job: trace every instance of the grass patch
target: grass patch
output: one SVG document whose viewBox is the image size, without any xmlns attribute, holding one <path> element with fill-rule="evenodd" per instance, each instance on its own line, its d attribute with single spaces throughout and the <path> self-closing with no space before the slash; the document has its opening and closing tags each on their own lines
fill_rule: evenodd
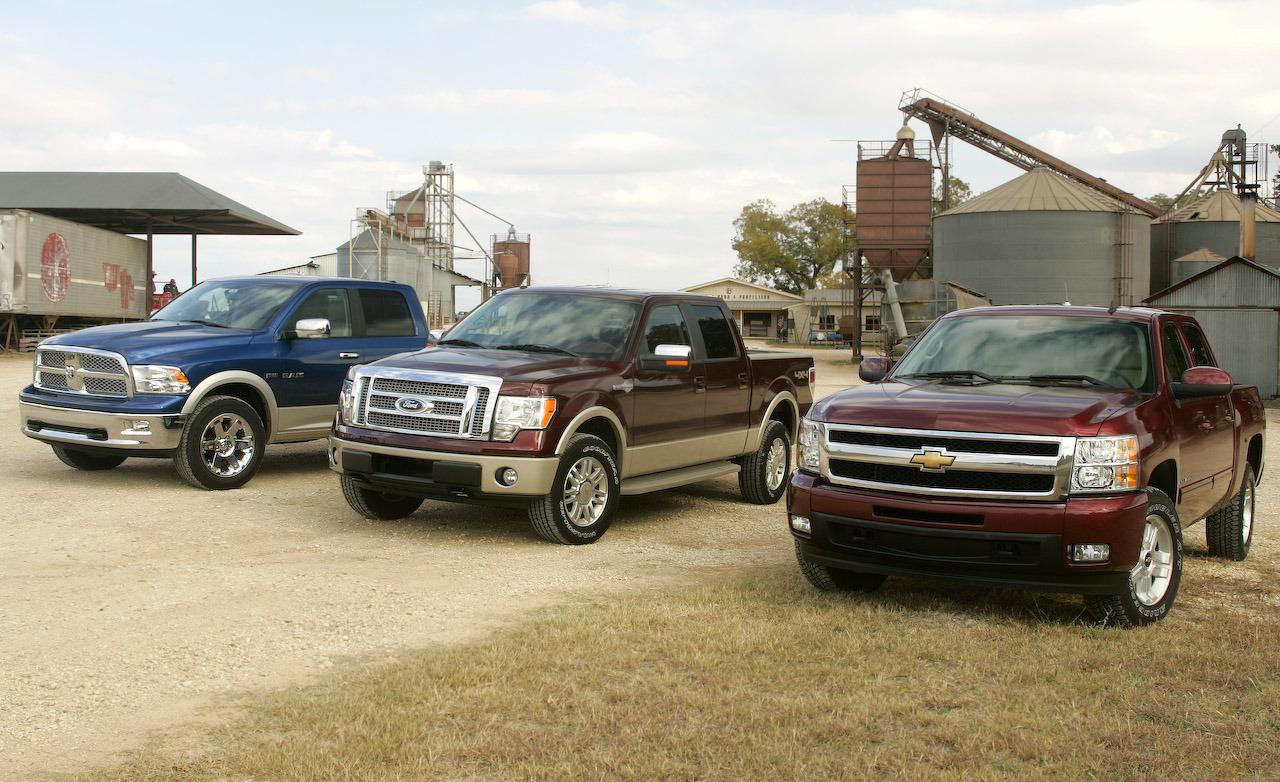
<svg viewBox="0 0 1280 782">
<path fill-rule="evenodd" d="M 557 611 L 476 644 L 417 654 L 395 664 L 260 700 L 234 723 L 211 733 L 199 754 L 157 747 L 135 754 L 122 766 L 74 777 L 83 780 L 343 780 L 858 779 L 1177 779 L 1276 778 L 1280 773 L 1280 651 L 1274 586 L 1231 594 L 1232 611 L 1180 605 L 1170 619 L 1155 627 L 1125 632 L 1078 625 L 1076 600 L 892 581 L 869 598 L 816 594 L 789 566 L 760 569 L 729 583 L 666 590 Z"/>
</svg>

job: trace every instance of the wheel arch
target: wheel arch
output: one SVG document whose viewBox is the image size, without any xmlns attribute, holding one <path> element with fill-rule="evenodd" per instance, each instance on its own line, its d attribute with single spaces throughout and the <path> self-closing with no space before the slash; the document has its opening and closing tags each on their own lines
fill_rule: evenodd
<svg viewBox="0 0 1280 782">
<path fill-rule="evenodd" d="M 268 384 L 259 376 L 246 371 L 232 370 L 211 375 L 193 389 L 181 411 L 184 416 L 189 416 L 202 401 L 212 395 L 221 395 L 230 396 L 243 400 L 259 413 L 269 441 L 278 417 L 278 409 L 274 394 Z"/>
<path fill-rule="evenodd" d="M 1178 468 L 1175 459 L 1167 459 L 1153 469 L 1147 481 L 1147 486 L 1162 490 L 1176 506 L 1178 499 L 1177 495 L 1178 487 Z"/>
<path fill-rule="evenodd" d="M 602 406 L 593 406 L 580 411 L 567 425 L 556 446 L 555 454 L 560 455 L 565 451 L 571 438 L 576 434 L 583 433 L 592 434 L 599 437 L 611 446 L 615 456 L 620 462 L 627 447 L 625 429 L 616 413 Z"/>
<path fill-rule="evenodd" d="M 792 442 L 796 442 L 798 435 L 798 429 L 800 418 L 798 401 L 790 390 L 777 393 L 769 403 L 752 440 L 748 445 L 751 452 L 759 448 L 762 442 L 765 426 L 772 420 L 780 420 L 788 427 Z"/>
</svg>

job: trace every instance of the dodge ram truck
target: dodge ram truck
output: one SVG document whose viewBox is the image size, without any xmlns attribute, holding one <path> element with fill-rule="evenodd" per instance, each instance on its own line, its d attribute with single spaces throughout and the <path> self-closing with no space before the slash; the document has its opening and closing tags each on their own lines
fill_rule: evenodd
<svg viewBox="0 0 1280 782">
<path fill-rule="evenodd" d="M 748 351 L 722 299 L 703 296 L 587 288 L 535 288 L 499 293 L 471 313 L 431 349 L 353 368 L 348 375 L 331 440 L 330 459 L 350 507 L 369 519 L 396 519 L 415 513 L 425 498 L 525 508 L 537 535 L 556 544 L 586 544 L 598 540 L 610 525 L 621 496 L 655 491 L 736 473 L 742 495 L 752 503 L 776 503 L 786 490 L 796 426 L 813 401 L 814 361 L 804 354 Z"/>
<path fill-rule="evenodd" d="M 963 309 L 935 321 L 895 365 L 883 357 L 865 358 L 858 371 L 867 383 L 824 398 L 801 423 L 797 472 L 788 492 L 788 521 L 801 571 L 818 589 L 872 590 L 891 575 L 942 577 L 982 584 L 1080 593 L 1092 618 L 1104 624 L 1138 627 L 1166 617 L 1177 595 L 1183 565 L 1182 528 L 1204 518 L 1210 553 L 1235 560 L 1246 558 L 1254 532 L 1255 488 L 1263 470 L 1264 409 L 1256 388 L 1233 385 L 1193 318 L 1154 310 L 1050 306 Z"/>
<path fill-rule="evenodd" d="M 21 432 L 50 445 L 61 462 L 81 470 L 114 469 L 129 457 L 171 457 L 180 475 L 191 484 L 205 489 L 229 489 L 245 484 L 259 468 L 266 444 L 321 439 L 328 435 L 344 377 L 351 365 L 425 347 L 428 331 L 414 289 L 404 285 L 343 279 L 262 276 L 206 281 L 188 290 L 146 321 L 89 328 L 43 341 L 36 350 L 32 384 L 19 393 Z"/>
</svg>

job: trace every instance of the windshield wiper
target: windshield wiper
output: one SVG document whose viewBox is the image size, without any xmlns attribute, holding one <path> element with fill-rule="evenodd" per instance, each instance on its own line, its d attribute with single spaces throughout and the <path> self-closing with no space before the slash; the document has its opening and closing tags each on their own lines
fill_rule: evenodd
<svg viewBox="0 0 1280 782">
<path fill-rule="evenodd" d="M 446 340 L 442 340 L 437 343 L 438 346 L 448 345 L 467 348 L 482 348 L 486 346 L 472 341 L 461 339 L 448 339 Z"/>
<path fill-rule="evenodd" d="M 900 376 L 906 378 L 925 378 L 946 380 L 945 379 L 961 378 L 980 379 L 988 383 L 997 383 L 1001 380 L 976 370 L 959 369 L 955 370 L 947 370 L 905 374 Z"/>
<path fill-rule="evenodd" d="M 558 353 L 570 356 L 577 357 L 577 354 L 563 348 L 549 345 L 529 343 L 528 344 L 499 345 L 494 347 L 501 350 L 517 350 L 531 352 Z"/>
<path fill-rule="evenodd" d="M 220 328 L 232 328 L 225 324 L 215 322 L 207 320 L 191 319 L 184 321 L 185 322 L 193 323 Z"/>
<path fill-rule="evenodd" d="M 1110 384 L 1091 376 L 1083 374 L 1040 374 L 1017 379 L 1024 379 L 1032 383 L 1041 382 L 1045 383 L 1062 382 L 1077 382 L 1092 385 L 1106 387 L 1110 387 Z"/>
</svg>

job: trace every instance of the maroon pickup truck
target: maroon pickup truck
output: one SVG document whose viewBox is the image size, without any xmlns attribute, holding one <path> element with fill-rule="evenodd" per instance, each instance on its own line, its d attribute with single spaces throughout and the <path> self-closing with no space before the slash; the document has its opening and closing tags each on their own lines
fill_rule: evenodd
<svg viewBox="0 0 1280 782">
<path fill-rule="evenodd" d="M 1210 553 L 1237 560 L 1246 558 L 1252 540 L 1256 484 L 1263 471 L 1264 410 L 1256 388 L 1232 385 L 1193 318 L 1152 310 L 1039 306 L 982 308 L 954 312 L 933 324 L 895 366 L 883 358 L 864 359 L 859 372 L 866 384 L 822 399 L 802 422 L 797 471 L 788 494 L 789 523 L 800 568 L 811 583 L 821 589 L 871 590 L 891 575 L 934 576 L 984 584 L 1081 593 L 1094 619 L 1119 626 L 1140 626 L 1164 618 L 1175 600 L 1181 575 L 1183 526 L 1205 518 Z"/>
<path fill-rule="evenodd" d="M 736 473 L 743 496 L 752 503 L 776 503 L 786 491 L 796 427 L 812 403 L 813 361 L 809 355 L 746 349 L 723 301 L 707 296 L 584 288 L 537 288 L 503 292 L 478 307 L 432 348 L 353 368 L 347 377 L 330 442 L 330 459 L 350 507 L 368 518 L 391 519 L 411 515 L 426 498 L 527 508 L 535 532 L 546 540 L 566 544 L 592 543 L 605 534 L 622 495 L 641 494 Z"/>
</svg>

